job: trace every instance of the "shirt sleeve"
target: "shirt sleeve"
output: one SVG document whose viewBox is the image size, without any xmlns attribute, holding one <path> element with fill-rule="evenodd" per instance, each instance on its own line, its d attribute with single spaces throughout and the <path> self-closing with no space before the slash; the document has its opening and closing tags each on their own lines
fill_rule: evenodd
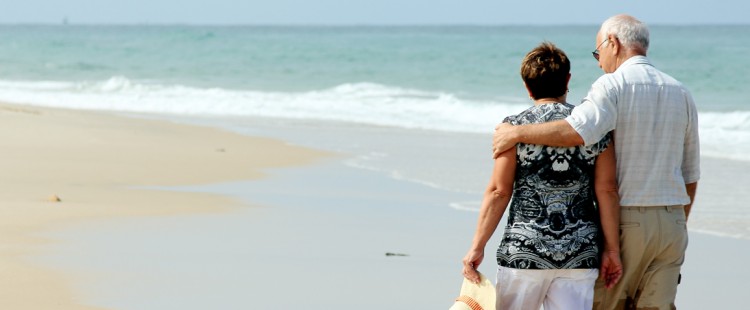
<svg viewBox="0 0 750 310">
<path fill-rule="evenodd" d="M 582 138 L 585 145 L 590 145 L 598 142 L 609 132 L 615 129 L 617 117 L 617 109 L 616 105 L 617 99 L 614 91 L 604 85 L 602 77 L 594 83 L 586 96 L 580 105 L 573 109 L 572 113 L 565 119 Z"/>
<path fill-rule="evenodd" d="M 688 126 L 686 130 L 686 134 L 684 148 L 683 160 L 681 168 L 684 181 L 687 184 L 693 183 L 698 181 L 700 177 L 700 157 L 699 134 L 699 129 L 697 111 L 695 104 L 691 95 L 687 92 L 686 97 L 688 108 Z"/>
</svg>

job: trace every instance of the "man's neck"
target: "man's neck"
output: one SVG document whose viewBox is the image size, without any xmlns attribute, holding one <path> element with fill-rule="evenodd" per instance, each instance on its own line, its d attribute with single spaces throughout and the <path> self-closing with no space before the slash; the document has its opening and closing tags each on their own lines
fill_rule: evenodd
<svg viewBox="0 0 750 310">
<path fill-rule="evenodd" d="M 629 59 L 633 57 L 640 56 L 644 56 L 645 58 L 646 54 L 645 51 L 641 51 L 640 49 L 636 50 L 635 49 L 631 49 L 629 50 L 625 50 L 624 54 L 618 56 L 616 62 L 616 68 L 618 68 L 625 62 Z"/>
</svg>

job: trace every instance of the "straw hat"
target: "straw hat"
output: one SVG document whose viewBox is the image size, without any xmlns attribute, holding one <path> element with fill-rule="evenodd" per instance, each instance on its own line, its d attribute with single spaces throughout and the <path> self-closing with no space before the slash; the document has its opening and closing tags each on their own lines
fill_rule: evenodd
<svg viewBox="0 0 750 310">
<path fill-rule="evenodd" d="M 464 278 L 460 294 L 453 306 L 448 309 L 450 310 L 495 310 L 496 294 L 495 286 L 483 275 L 479 272 L 480 278 L 480 283 L 476 284 Z"/>
</svg>

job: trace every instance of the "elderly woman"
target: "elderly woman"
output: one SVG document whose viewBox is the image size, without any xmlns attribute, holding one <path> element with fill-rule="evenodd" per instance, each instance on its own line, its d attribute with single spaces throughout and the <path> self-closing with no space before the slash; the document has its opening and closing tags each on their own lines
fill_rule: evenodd
<svg viewBox="0 0 750 310">
<path fill-rule="evenodd" d="M 521 144 L 503 153 L 496 159 L 491 179 L 485 193 L 472 245 L 464 259 L 464 276 L 471 281 L 479 281 L 476 269 L 483 259 L 486 243 L 494 232 L 509 203 L 510 207 L 507 224 L 501 243 L 497 251 L 497 309 L 539 309 L 542 304 L 545 310 L 566 309 L 592 309 L 594 284 L 600 273 L 608 287 L 614 285 L 622 274 L 619 252 L 619 200 L 615 175 L 614 145 L 610 134 L 593 145 L 563 148 L 529 144 Z M 508 117 L 503 121 L 515 125 L 546 122 L 566 118 L 575 107 L 565 102 L 570 76 L 570 63 L 566 54 L 551 43 L 544 42 L 526 55 L 521 64 L 521 75 L 534 106 L 517 115 Z"/>
</svg>

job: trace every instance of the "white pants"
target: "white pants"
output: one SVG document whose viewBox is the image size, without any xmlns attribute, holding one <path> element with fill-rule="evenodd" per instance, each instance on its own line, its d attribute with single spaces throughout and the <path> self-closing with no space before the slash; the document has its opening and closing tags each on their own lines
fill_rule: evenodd
<svg viewBox="0 0 750 310">
<path fill-rule="evenodd" d="M 593 303 L 594 285 L 598 275 L 598 269 L 561 269 L 539 270 L 516 269 L 499 266 L 497 277 L 496 288 L 498 296 L 496 310 L 524 310 L 539 309 L 543 305 L 545 310 L 563 310 L 592 309 Z"/>
</svg>

